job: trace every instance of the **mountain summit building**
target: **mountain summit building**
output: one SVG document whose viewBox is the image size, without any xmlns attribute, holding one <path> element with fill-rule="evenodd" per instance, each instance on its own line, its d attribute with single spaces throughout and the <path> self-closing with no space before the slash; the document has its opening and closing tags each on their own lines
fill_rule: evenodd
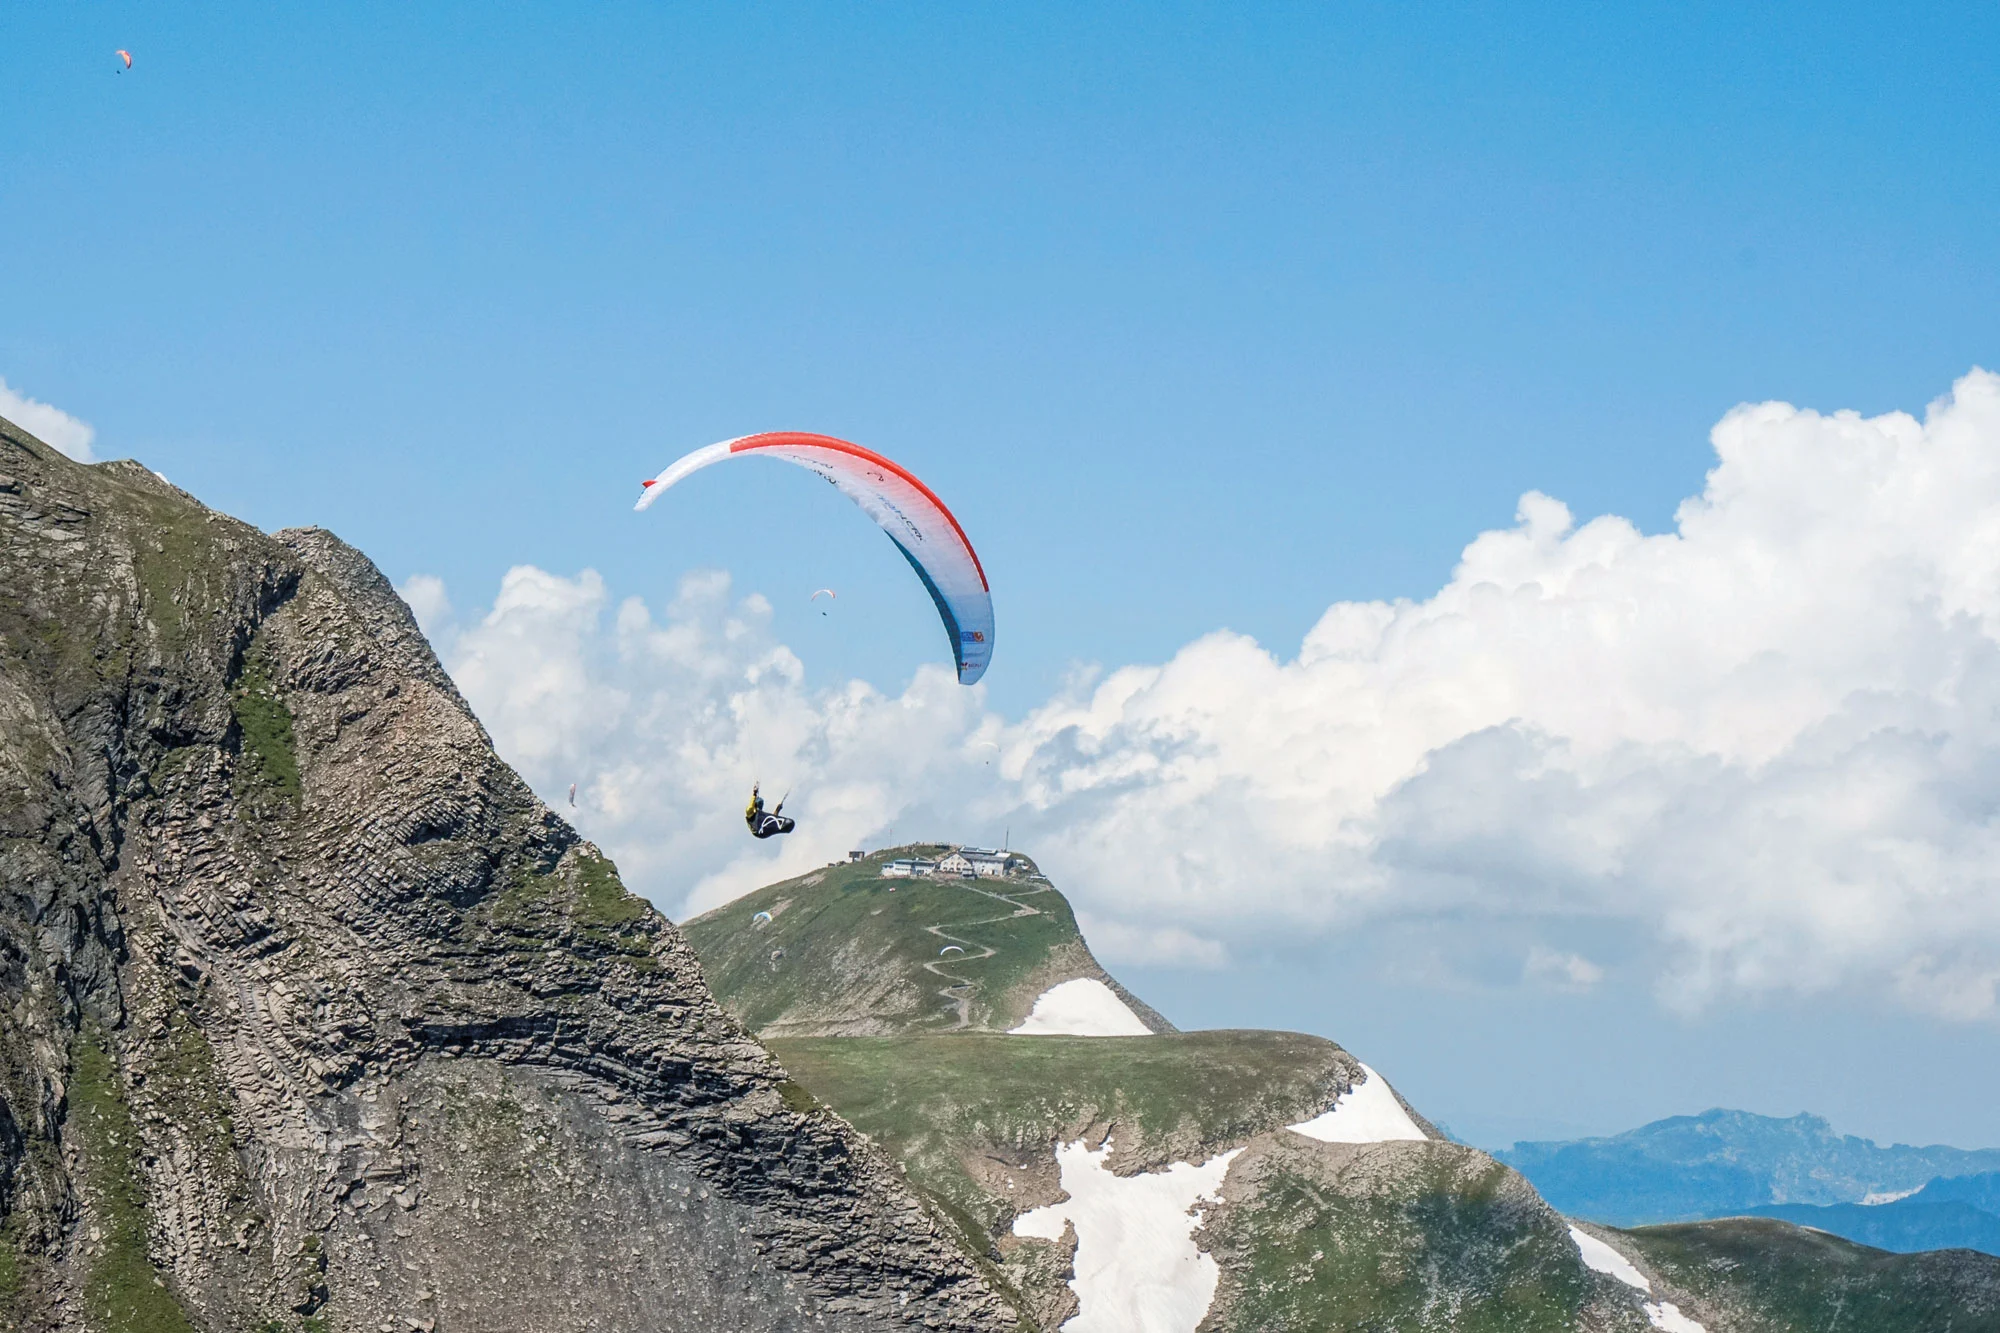
<svg viewBox="0 0 2000 1333">
<path fill-rule="evenodd" d="M 937 866 L 939 873 L 950 875 L 1001 878 L 1006 877 L 1019 860 L 1006 852 L 970 847 L 961 847 L 955 849 L 940 860 Z"/>
</svg>

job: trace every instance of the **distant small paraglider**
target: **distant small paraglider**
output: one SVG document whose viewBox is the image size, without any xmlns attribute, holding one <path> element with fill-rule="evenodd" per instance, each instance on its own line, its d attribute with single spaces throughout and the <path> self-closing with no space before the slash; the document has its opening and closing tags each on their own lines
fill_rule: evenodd
<svg viewBox="0 0 2000 1333">
<path fill-rule="evenodd" d="M 768 911 L 760 911 L 753 915 L 752 920 L 753 925 L 767 925 L 771 923 L 773 919 L 772 914 Z"/>
<path fill-rule="evenodd" d="M 569 785 L 568 794 L 568 805 L 573 809 L 577 806 L 577 783 L 573 783 Z"/>
<path fill-rule="evenodd" d="M 826 587 L 815 591 L 809 599 L 809 603 L 816 603 L 817 599 L 822 596 L 837 600 L 837 593 L 833 590 Z M 820 613 L 824 617 L 829 613 L 823 608 Z"/>
<path fill-rule="evenodd" d="M 939 956 L 943 957 L 951 953 L 956 952 L 962 954 L 966 951 L 962 947 L 955 945 L 948 945 L 940 950 Z"/>
<path fill-rule="evenodd" d="M 114 53 L 122 62 L 122 68 L 116 72 L 121 73 L 131 68 L 133 62 L 129 51 L 123 49 L 119 49 Z"/>
</svg>

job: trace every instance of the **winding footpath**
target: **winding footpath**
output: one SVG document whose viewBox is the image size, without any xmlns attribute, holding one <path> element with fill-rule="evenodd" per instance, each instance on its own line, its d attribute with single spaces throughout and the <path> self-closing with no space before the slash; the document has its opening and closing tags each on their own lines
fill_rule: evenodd
<svg viewBox="0 0 2000 1333">
<path fill-rule="evenodd" d="M 970 1008 L 974 983 L 972 978 L 948 971 L 942 958 L 923 963 L 924 970 L 951 983 L 936 992 L 955 1008 L 957 1017 L 952 1031 L 963 1030 L 971 1025 Z M 953 886 L 1007 904 L 1015 910 L 1003 915 L 971 921 L 953 923 L 960 929 L 975 927 L 1023 917 L 1044 915 L 1043 911 L 1019 901 L 1014 897 L 980 887 L 976 884 L 959 881 Z M 926 933 L 966 950 L 965 957 L 953 961 L 959 965 L 985 960 L 998 954 L 996 949 L 950 933 L 940 923 L 925 926 Z M 1047 892 L 1048 886 L 1038 886 L 1017 895 L 1021 897 Z"/>
</svg>

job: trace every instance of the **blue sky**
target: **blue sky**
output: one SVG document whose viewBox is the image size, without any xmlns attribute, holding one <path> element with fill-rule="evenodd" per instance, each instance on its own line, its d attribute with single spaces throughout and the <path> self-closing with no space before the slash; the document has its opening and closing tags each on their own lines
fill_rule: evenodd
<svg viewBox="0 0 2000 1333">
<path fill-rule="evenodd" d="M 1739 401 L 1918 412 L 1974 365 L 2000 366 L 2000 16 L 1991 6 L 1131 7 L 196 6 L 74 5 L 0 12 L 6 129 L 0 143 L 0 377 L 94 425 L 99 456 L 137 455 L 198 495 L 267 528 L 319 522 L 366 549 L 393 578 L 432 574 L 475 616 L 513 565 L 601 573 L 613 593 L 664 605 L 688 570 L 720 567 L 773 603 L 770 627 L 819 686 L 857 677 L 895 693 L 944 645 L 897 554 L 807 477 L 754 466 L 716 470 L 642 520 L 627 512 L 639 479 L 691 446 L 761 428 L 819 429 L 865 442 L 916 468 L 958 511 L 994 578 L 1000 640 L 984 701 L 1008 719 L 1040 707 L 1081 664 L 1155 663 L 1225 626 L 1287 657 L 1332 602 L 1433 596 L 1476 533 L 1506 527 L 1529 489 L 1660 532 L 1714 463 L 1707 431 Z M 1345 1039 L 1447 1122 L 1508 1115 L 1465 1045 L 1559 1073 L 1527 1118 L 1604 1129 L 1722 1101 L 1777 1112 L 1818 1108 L 1869 1134 L 1996 1143 L 1993 1023 L 1876 1015 L 1866 993 L 1763 1002 L 1757 1024 L 1667 1014 L 1640 989 L 1572 998 L 1421 983 L 1343 991 L 1329 949 L 1283 965 L 1145 972 L 1137 986 L 1181 1022 L 1288 1023 Z M 1935 1096 L 1854 1086 L 1840 1033 L 1881 1032 Z M 1606 1055 L 1605 1014 L 1673 1060 L 1674 1078 L 1630 1073 Z M 818 617 L 806 595 L 839 587 L 839 619 Z"/>
</svg>

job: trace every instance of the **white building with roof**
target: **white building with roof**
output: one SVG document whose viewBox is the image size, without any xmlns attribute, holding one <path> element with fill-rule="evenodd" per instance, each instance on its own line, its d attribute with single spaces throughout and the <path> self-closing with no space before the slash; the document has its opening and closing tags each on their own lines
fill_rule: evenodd
<svg viewBox="0 0 2000 1333">
<path fill-rule="evenodd" d="M 1008 874 L 1015 860 L 1008 853 L 975 847 L 959 847 L 940 860 L 937 866 L 939 872 L 949 875 L 1001 878 Z"/>
</svg>

